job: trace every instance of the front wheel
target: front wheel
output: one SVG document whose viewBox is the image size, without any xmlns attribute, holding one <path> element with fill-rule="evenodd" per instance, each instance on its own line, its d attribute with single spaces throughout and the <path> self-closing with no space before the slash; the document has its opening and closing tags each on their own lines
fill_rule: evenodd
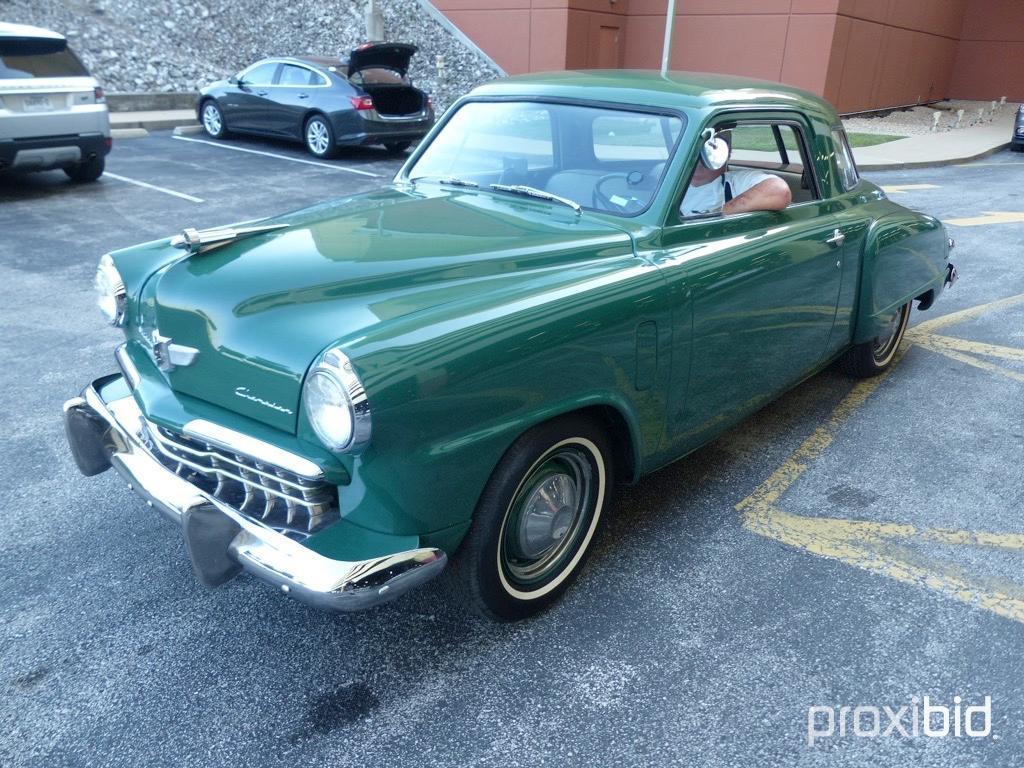
<svg viewBox="0 0 1024 768">
<path fill-rule="evenodd" d="M 612 486 L 613 471 L 610 447 L 605 433 L 589 419 L 570 415 L 538 426 L 525 433 L 510 447 L 491 476 L 476 509 L 473 525 L 453 564 L 452 574 L 467 603 L 484 616 L 500 621 L 514 621 L 534 615 L 556 601 L 578 575 L 594 541 Z"/>
<path fill-rule="evenodd" d="M 102 175 L 105 169 L 105 160 L 101 157 L 94 157 L 76 165 L 70 167 L 64 168 L 64 171 L 71 181 L 77 183 L 86 183 L 98 180 Z"/>
<path fill-rule="evenodd" d="M 314 115 L 305 123 L 304 135 L 306 148 L 314 156 L 320 158 L 331 158 L 335 153 L 334 134 L 330 125 L 324 117 L 319 115 Z"/>
<path fill-rule="evenodd" d="M 910 314 L 912 302 L 908 302 L 897 310 L 882 333 L 873 340 L 854 346 L 840 359 L 840 365 L 846 373 L 859 378 L 867 378 L 881 374 L 891 366 L 906 330 Z"/>
<path fill-rule="evenodd" d="M 222 111 L 215 101 L 209 99 L 203 105 L 201 109 L 201 120 L 204 131 L 211 137 L 217 139 L 224 138 L 227 134 L 227 128 Z"/>
</svg>

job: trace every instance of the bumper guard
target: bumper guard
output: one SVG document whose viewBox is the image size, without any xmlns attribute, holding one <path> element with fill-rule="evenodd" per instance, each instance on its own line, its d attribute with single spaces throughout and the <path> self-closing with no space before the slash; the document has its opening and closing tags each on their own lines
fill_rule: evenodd
<svg viewBox="0 0 1024 768">
<path fill-rule="evenodd" d="M 66 433 L 78 468 L 89 477 L 113 466 L 148 503 L 182 526 L 193 567 L 200 581 L 209 586 L 221 585 L 243 570 L 280 589 L 284 593 L 314 607 L 335 612 L 359 611 L 389 601 L 435 577 L 446 566 L 446 554 L 438 548 L 422 548 L 360 561 L 341 561 L 327 558 L 221 502 L 167 469 L 151 454 L 138 435 L 143 415 L 131 395 L 105 403 L 96 387 L 110 379 L 97 381 L 63 406 Z"/>
</svg>

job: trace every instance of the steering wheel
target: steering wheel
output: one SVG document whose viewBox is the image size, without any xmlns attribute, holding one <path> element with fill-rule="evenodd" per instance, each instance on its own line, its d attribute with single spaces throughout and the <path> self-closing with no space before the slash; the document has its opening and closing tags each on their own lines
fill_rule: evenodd
<svg viewBox="0 0 1024 768">
<path fill-rule="evenodd" d="M 644 180 L 644 175 L 636 171 L 627 173 L 617 172 L 607 174 L 598 179 L 593 188 L 593 206 L 598 209 L 631 213 L 641 211 L 645 206 L 647 201 L 639 199 L 631 194 L 625 197 L 605 191 L 604 186 L 613 181 L 624 181 L 626 187 L 635 186 Z"/>
</svg>

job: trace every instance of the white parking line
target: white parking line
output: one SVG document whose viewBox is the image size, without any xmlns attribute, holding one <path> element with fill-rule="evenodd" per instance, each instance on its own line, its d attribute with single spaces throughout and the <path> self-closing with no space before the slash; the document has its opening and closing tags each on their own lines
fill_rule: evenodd
<svg viewBox="0 0 1024 768">
<path fill-rule="evenodd" d="M 177 140 L 205 144 L 210 146 L 269 157 L 340 171 L 351 173 L 374 178 L 381 178 L 380 174 L 373 173 L 344 166 L 287 156 L 275 153 L 245 148 L 227 144 L 177 135 L 171 137 Z"/>
<path fill-rule="evenodd" d="M 196 203 L 201 203 L 205 202 L 203 199 L 187 194 L 126 177 L 106 171 L 103 177 L 107 177 L 120 181 L 141 187 L 157 191 Z"/>
</svg>

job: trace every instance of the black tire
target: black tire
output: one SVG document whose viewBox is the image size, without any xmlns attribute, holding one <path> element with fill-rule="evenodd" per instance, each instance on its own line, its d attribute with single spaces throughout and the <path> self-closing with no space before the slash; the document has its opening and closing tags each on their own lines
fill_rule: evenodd
<svg viewBox="0 0 1024 768">
<path fill-rule="evenodd" d="M 466 606 L 489 618 L 503 622 L 520 620 L 540 612 L 558 600 L 576 578 L 592 548 L 612 491 L 614 472 L 608 435 L 592 421 L 572 414 L 532 428 L 514 442 L 492 473 L 475 510 L 472 527 L 453 561 L 449 575 Z M 562 505 L 555 511 L 551 504 L 561 501 Z"/>
<path fill-rule="evenodd" d="M 326 159 L 335 156 L 337 150 L 334 133 L 329 122 L 323 115 L 315 114 L 308 118 L 303 127 L 303 141 L 308 152 L 317 158 Z"/>
<path fill-rule="evenodd" d="M 898 310 L 885 335 L 855 346 L 846 352 L 840 360 L 840 366 L 847 374 L 859 378 L 869 378 L 881 374 L 892 365 L 908 324 L 912 302 L 908 302 Z"/>
<path fill-rule="evenodd" d="M 200 121 L 206 134 L 211 137 L 217 139 L 225 138 L 228 134 L 228 130 L 225 118 L 221 109 L 214 99 L 208 99 L 201 104 L 200 111 Z"/>
<path fill-rule="evenodd" d="M 63 169 L 67 176 L 75 183 L 84 183 L 93 182 L 99 179 L 103 174 L 105 167 L 105 159 L 102 157 L 94 157 L 86 161 Z"/>
<path fill-rule="evenodd" d="M 410 147 L 412 143 L 411 141 L 399 141 L 397 142 L 385 142 L 384 145 L 387 151 L 396 154 L 405 152 Z"/>
</svg>

